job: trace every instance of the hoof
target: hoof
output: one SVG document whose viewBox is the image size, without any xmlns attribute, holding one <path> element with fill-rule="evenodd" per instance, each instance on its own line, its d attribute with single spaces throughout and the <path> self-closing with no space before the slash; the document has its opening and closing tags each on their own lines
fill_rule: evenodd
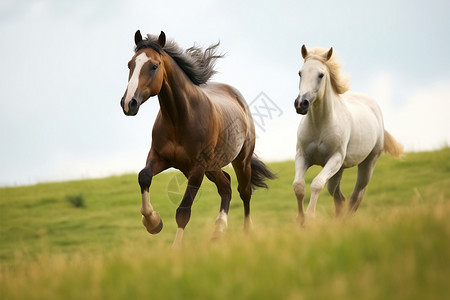
<svg viewBox="0 0 450 300">
<path fill-rule="evenodd" d="M 153 213 L 149 216 L 143 216 L 142 221 L 147 230 L 150 234 L 155 234 L 159 233 L 162 229 L 163 227 L 163 223 L 160 217 L 158 212 L 151 212 Z"/>
<path fill-rule="evenodd" d="M 311 219 L 315 219 L 316 217 L 315 211 L 306 211 L 305 216 L 306 216 Z"/>
<path fill-rule="evenodd" d="M 222 240 L 225 234 L 226 230 L 226 225 L 224 226 L 216 226 L 215 230 L 214 230 L 212 235 L 211 237 L 211 241 L 216 242 Z"/>
<path fill-rule="evenodd" d="M 161 231 L 163 227 L 163 223 L 161 219 L 159 223 L 156 227 L 155 227 L 151 229 L 147 227 L 147 231 L 152 234 L 157 234 Z"/>
<path fill-rule="evenodd" d="M 224 236 L 224 232 L 222 232 L 214 231 L 211 237 L 211 241 L 214 242 L 218 242 L 222 240 L 223 240 Z"/>
<path fill-rule="evenodd" d="M 301 228 L 304 228 L 305 226 L 305 216 L 303 215 L 298 215 L 296 220 L 298 224 L 299 224 Z"/>
<path fill-rule="evenodd" d="M 222 232 L 226 231 L 228 224 L 227 226 L 227 221 L 223 219 L 218 218 L 215 223 L 215 232 L 224 233 Z"/>
<path fill-rule="evenodd" d="M 253 228 L 253 223 L 249 216 L 248 219 L 247 217 L 244 221 L 244 230 L 245 234 L 250 234 L 252 232 Z"/>
</svg>

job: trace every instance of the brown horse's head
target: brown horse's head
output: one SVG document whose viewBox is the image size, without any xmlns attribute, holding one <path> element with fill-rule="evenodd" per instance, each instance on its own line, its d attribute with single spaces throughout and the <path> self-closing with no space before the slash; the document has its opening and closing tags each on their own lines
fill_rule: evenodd
<svg viewBox="0 0 450 300">
<path fill-rule="evenodd" d="M 128 63 L 129 73 L 129 79 L 126 91 L 120 102 L 125 115 L 133 116 L 137 114 L 140 106 L 143 103 L 152 96 L 159 94 L 162 86 L 164 69 L 162 55 L 162 49 L 165 45 L 166 39 L 164 32 L 161 31 L 161 33 L 156 41 L 151 43 L 144 43 L 139 29 L 135 34 L 136 53 Z"/>
</svg>

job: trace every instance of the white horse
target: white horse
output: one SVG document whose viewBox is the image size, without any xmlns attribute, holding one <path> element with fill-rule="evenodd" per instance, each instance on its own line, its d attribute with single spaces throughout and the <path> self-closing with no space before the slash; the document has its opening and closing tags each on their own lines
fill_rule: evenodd
<svg viewBox="0 0 450 300">
<path fill-rule="evenodd" d="M 354 190 L 350 197 L 347 214 L 355 212 L 361 202 L 367 185 L 372 175 L 377 160 L 383 151 L 395 157 L 399 157 L 403 151 L 403 147 L 385 130 L 381 111 L 375 100 L 367 96 L 349 91 L 349 79 L 340 72 L 341 66 L 333 53 L 333 49 L 314 48 L 309 50 L 303 44 L 302 51 L 304 63 L 299 73 L 300 77 L 299 95 L 294 103 L 297 113 L 305 115 L 298 128 L 297 149 L 295 160 L 295 178 L 293 184 L 294 191 L 298 202 L 298 220 L 303 226 L 305 218 L 302 204 L 305 193 L 305 174 L 308 168 L 313 165 L 319 165 L 324 167 L 311 183 L 311 197 L 306 213 L 313 216 L 319 194 L 328 181 L 327 189 L 334 199 L 336 217 L 340 216 L 344 207 L 345 199 L 340 189 L 340 183 L 344 169 L 358 165 L 358 176 Z"/>
</svg>

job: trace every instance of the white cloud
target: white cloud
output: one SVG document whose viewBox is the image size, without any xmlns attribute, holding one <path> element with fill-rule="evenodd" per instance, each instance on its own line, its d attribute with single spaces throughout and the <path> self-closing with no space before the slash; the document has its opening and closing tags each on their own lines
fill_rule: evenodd
<svg viewBox="0 0 450 300">
<path fill-rule="evenodd" d="M 450 143 L 450 120 L 449 116 L 450 106 L 450 78 L 427 85 L 416 88 L 409 86 L 401 86 L 398 79 L 392 74 L 386 72 L 375 77 L 371 84 L 371 94 L 379 103 L 383 112 L 385 123 L 385 128 L 393 134 L 398 140 L 404 144 L 406 151 L 416 151 L 431 150 L 440 148 Z M 404 97 L 404 99 L 396 99 L 396 97 Z"/>
</svg>

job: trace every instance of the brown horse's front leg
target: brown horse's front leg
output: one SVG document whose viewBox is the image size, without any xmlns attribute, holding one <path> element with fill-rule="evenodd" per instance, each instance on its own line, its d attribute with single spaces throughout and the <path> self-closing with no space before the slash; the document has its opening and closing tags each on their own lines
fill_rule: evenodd
<svg viewBox="0 0 450 300">
<path fill-rule="evenodd" d="M 139 183 L 141 190 L 142 202 L 141 213 L 143 216 L 142 221 L 148 232 L 152 234 L 156 234 L 160 232 L 163 228 L 163 224 L 159 214 L 156 210 L 155 212 L 150 201 L 149 190 L 153 176 L 159 173 L 164 170 L 169 166 L 163 161 L 152 156 L 152 151 L 150 151 L 147 166 L 140 172 L 138 177 Z"/>
<path fill-rule="evenodd" d="M 199 189 L 206 171 L 202 168 L 199 167 L 189 172 L 188 183 L 185 193 L 181 202 L 176 212 L 176 220 L 178 227 L 173 245 L 174 248 L 180 246 L 185 228 L 190 219 L 191 213 L 191 208 L 195 197 Z"/>
</svg>

